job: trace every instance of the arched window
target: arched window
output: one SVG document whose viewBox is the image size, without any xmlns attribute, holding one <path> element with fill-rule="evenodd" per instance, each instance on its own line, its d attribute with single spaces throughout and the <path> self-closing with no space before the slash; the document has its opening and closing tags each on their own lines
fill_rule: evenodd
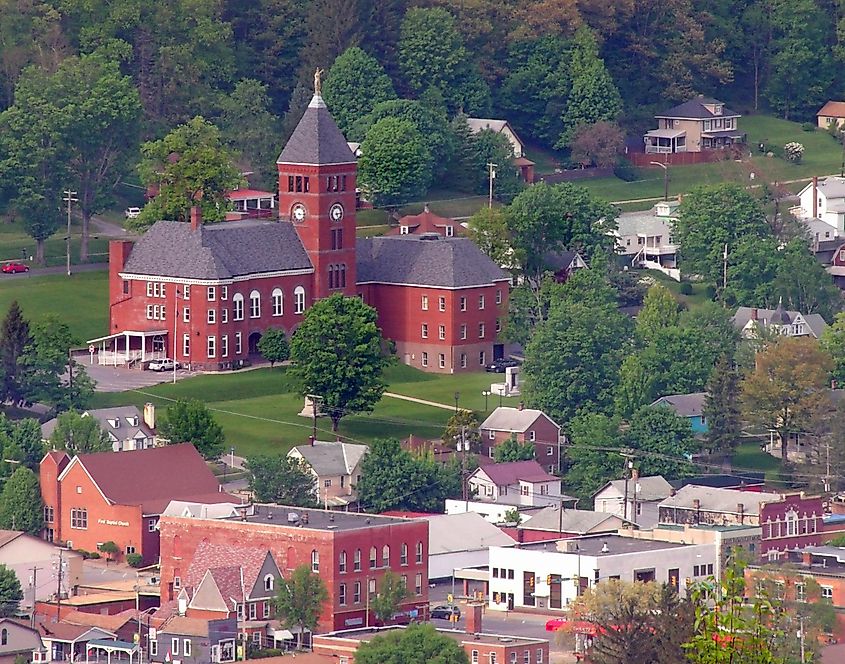
<svg viewBox="0 0 845 664">
<path fill-rule="evenodd" d="M 377 564 L 377 550 L 374 545 L 370 550 L 369 561 L 369 565 L 370 569 L 376 568 Z"/>
<path fill-rule="evenodd" d="M 0 633 L 0 645 L 4 646 L 8 644 L 8 630 L 4 628 Z"/>
<path fill-rule="evenodd" d="M 273 574 L 267 574 L 264 578 L 264 585 L 265 591 L 270 591 L 274 590 L 274 584 L 275 580 Z"/>
<path fill-rule="evenodd" d="M 250 318 L 260 318 L 261 313 L 260 294 L 257 290 L 253 290 L 250 294 Z"/>
<path fill-rule="evenodd" d="M 416 544 L 416 564 L 422 564 L 423 556 L 423 544 L 421 541 Z"/>
<path fill-rule="evenodd" d="M 330 265 L 328 269 L 328 285 L 330 290 L 336 288 L 336 273 L 335 269 L 336 269 L 334 265 Z"/>
<path fill-rule="evenodd" d="M 233 320 L 244 320 L 244 298 L 242 294 L 238 293 L 233 296 Z"/>
<path fill-rule="evenodd" d="M 319 552 L 316 550 L 312 550 L 311 555 L 311 568 L 312 572 L 319 572 Z"/>
<path fill-rule="evenodd" d="M 346 288 L 346 264 L 342 264 L 337 267 L 336 279 L 337 283 L 338 288 Z"/>
<path fill-rule="evenodd" d="M 390 548 L 388 545 L 384 545 L 382 549 L 382 567 L 389 567 L 390 561 Z"/>
<path fill-rule="evenodd" d="M 361 549 L 356 549 L 354 554 L 353 565 L 353 571 L 357 572 L 361 571 L 361 560 L 362 554 Z"/>
<path fill-rule="evenodd" d="M 294 305 L 296 314 L 300 314 L 304 313 L 305 307 L 305 300 L 306 296 L 305 289 L 301 286 L 297 286 L 294 291 L 294 297 L 295 301 Z"/>
<path fill-rule="evenodd" d="M 283 316 L 283 293 L 281 289 L 277 288 L 272 291 L 272 316 Z"/>
<path fill-rule="evenodd" d="M 346 551 L 341 551 L 339 555 L 339 573 L 346 573 L 347 569 L 347 556 Z"/>
</svg>

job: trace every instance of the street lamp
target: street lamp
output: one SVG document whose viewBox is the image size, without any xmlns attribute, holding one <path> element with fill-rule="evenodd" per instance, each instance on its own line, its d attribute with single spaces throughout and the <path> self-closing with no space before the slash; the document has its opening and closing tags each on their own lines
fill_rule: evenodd
<svg viewBox="0 0 845 664">
<path fill-rule="evenodd" d="M 483 397 L 484 395 L 485 401 L 485 411 L 489 410 L 488 409 L 488 398 L 491 394 L 491 392 L 486 390 L 481 392 Z"/>
<path fill-rule="evenodd" d="M 455 413 L 457 416 L 458 410 L 458 404 L 460 396 L 460 392 L 455 391 L 454 395 L 455 405 Z"/>
<path fill-rule="evenodd" d="M 649 164 L 661 167 L 664 171 L 664 201 L 668 201 L 668 192 L 669 182 L 668 169 L 668 165 L 660 162 L 652 161 Z"/>
</svg>

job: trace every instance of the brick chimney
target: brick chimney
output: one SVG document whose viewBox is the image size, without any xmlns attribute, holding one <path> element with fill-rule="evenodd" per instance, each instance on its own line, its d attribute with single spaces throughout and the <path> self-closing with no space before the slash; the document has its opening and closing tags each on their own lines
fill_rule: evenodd
<svg viewBox="0 0 845 664">
<path fill-rule="evenodd" d="M 200 206 L 192 206 L 190 212 L 190 220 L 192 232 L 198 230 L 202 225 L 202 214 Z"/>
<path fill-rule="evenodd" d="M 813 197 L 812 210 L 812 217 L 817 219 L 818 211 L 818 177 L 813 175 L 812 182 L 812 193 Z"/>
<path fill-rule="evenodd" d="M 758 320 L 758 310 L 755 306 L 751 311 L 751 320 L 755 320 L 754 321 Z"/>
<path fill-rule="evenodd" d="M 738 503 L 737 506 L 737 510 L 739 517 L 739 521 L 741 525 L 742 523 L 743 525 L 745 512 L 743 503 Z"/>
<path fill-rule="evenodd" d="M 148 402 L 144 404 L 143 415 L 143 419 L 145 424 L 151 429 L 155 430 L 156 421 L 155 410 L 155 404 Z"/>
<path fill-rule="evenodd" d="M 466 606 L 466 632 L 469 634 L 477 634 L 483 632 L 482 624 L 483 614 L 483 605 L 480 603 L 472 602 Z"/>
</svg>

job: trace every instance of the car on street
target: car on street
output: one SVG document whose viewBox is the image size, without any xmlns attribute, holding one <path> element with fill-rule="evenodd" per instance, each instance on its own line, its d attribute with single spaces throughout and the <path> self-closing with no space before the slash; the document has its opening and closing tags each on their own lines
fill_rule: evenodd
<svg viewBox="0 0 845 664">
<path fill-rule="evenodd" d="M 521 365 L 518 360 L 511 358 L 499 358 L 486 366 L 486 371 L 494 373 L 505 373 L 507 367 L 513 367 Z"/>
<path fill-rule="evenodd" d="M 163 358 L 150 361 L 148 368 L 152 371 L 171 371 L 180 367 L 179 363 L 169 358 Z"/>
<path fill-rule="evenodd" d="M 16 262 L 9 262 L 2 265 L 2 272 L 12 274 L 28 272 L 30 268 L 25 264 L 20 262 L 14 261 Z"/>
<path fill-rule="evenodd" d="M 430 611 L 430 619 L 444 619 L 448 620 L 453 614 L 459 619 L 461 615 L 461 612 L 459 607 L 452 605 L 440 605 L 433 607 Z"/>
<path fill-rule="evenodd" d="M 141 208 L 137 207 L 130 207 L 125 210 L 125 215 L 127 219 L 133 219 L 139 216 L 141 212 Z"/>
</svg>

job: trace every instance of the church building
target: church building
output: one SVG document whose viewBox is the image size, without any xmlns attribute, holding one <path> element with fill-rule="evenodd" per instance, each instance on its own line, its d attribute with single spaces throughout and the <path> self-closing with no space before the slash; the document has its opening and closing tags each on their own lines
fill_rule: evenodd
<svg viewBox="0 0 845 664">
<path fill-rule="evenodd" d="M 503 353 L 497 337 L 506 316 L 510 278 L 468 238 L 430 234 L 356 238 L 356 159 L 322 99 L 319 87 L 278 159 L 278 219 L 258 218 L 204 225 L 196 208 L 189 223 L 159 220 L 139 239 L 111 241 L 109 335 L 91 341 L 101 364 L 132 365 L 167 356 L 195 370 L 222 370 L 240 367 L 257 355 L 257 343 L 268 328 L 281 328 L 290 336 L 314 301 L 336 293 L 360 297 L 377 310 L 383 335 L 394 342 L 400 361 L 424 370 L 445 373 L 479 370 Z"/>
</svg>

